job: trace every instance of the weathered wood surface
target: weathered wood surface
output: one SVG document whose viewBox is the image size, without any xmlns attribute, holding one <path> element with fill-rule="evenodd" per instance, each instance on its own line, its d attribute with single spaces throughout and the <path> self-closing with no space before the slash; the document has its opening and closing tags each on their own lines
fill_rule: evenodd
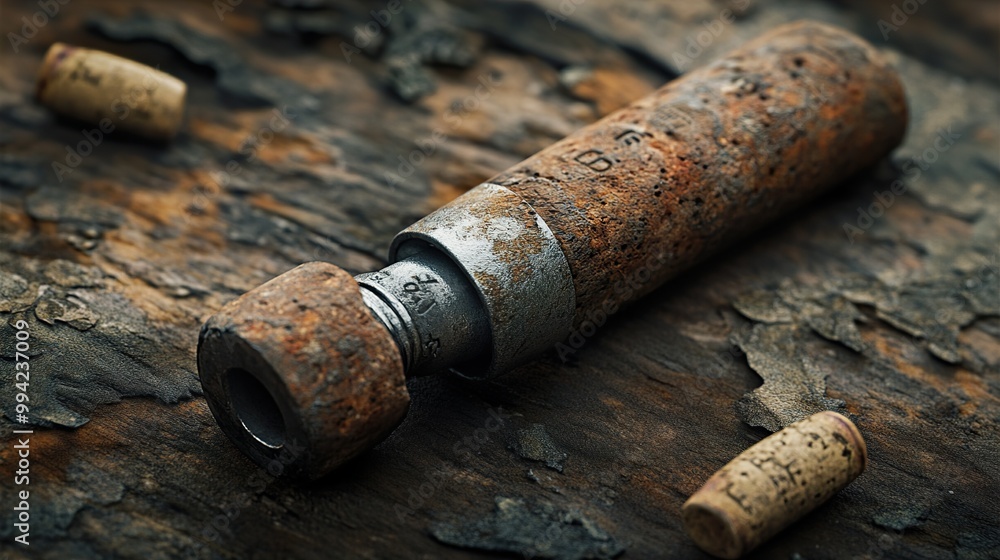
<svg viewBox="0 0 1000 560">
<path fill-rule="evenodd" d="M 927 2 L 884 40 L 877 20 L 891 21 L 892 3 L 779 2 L 558 1 L 410 3 L 348 62 L 342 49 L 385 3 L 285 0 L 269 4 L 245 0 L 221 20 L 208 0 L 128 3 L 73 0 L 14 53 L 7 39 L 0 49 L 0 307 L 3 366 L 0 472 L 0 558 L 344 558 L 509 556 L 576 557 L 702 557 L 680 527 L 680 505 L 709 475 L 757 439 L 771 430 L 808 411 L 831 407 L 849 413 L 868 440 L 869 471 L 834 499 L 758 551 L 760 558 L 994 558 L 1000 547 L 1000 287 L 1000 77 L 997 73 L 998 11 L 995 2 Z M 303 261 L 327 260 L 356 273 L 379 267 L 392 234 L 410 222 L 542 147 L 767 27 L 805 16 L 850 27 L 894 53 L 911 100 L 912 122 L 907 141 L 894 158 L 614 316 L 565 363 L 554 355 L 491 383 L 477 384 L 444 377 L 414 380 L 410 415 L 388 441 L 327 479 L 301 487 L 252 466 L 221 434 L 199 393 L 194 357 L 198 326 L 224 302 Z M 110 134 L 61 179 L 54 170 L 92 127 L 54 118 L 32 100 L 34 74 L 48 45 L 56 40 L 115 52 L 175 74 L 189 84 L 188 124 L 174 143 L 159 147 Z M 31 547 L 13 544 L 13 321 L 31 323 Z M 0 27 L 9 40 L 40 7 L 32 0 L 0 4 Z M 688 42 L 729 7 L 739 16 L 686 61 Z M 905 190 L 870 218 L 859 217 L 899 178 Z M 286 6 L 319 5 L 308 13 Z"/>
</svg>

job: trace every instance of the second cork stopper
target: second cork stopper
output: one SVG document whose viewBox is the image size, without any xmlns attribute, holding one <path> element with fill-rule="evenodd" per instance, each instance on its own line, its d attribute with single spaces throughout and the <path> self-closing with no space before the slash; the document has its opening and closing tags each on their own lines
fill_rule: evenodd
<svg viewBox="0 0 1000 560">
<path fill-rule="evenodd" d="M 137 62 L 104 52 L 55 42 L 48 50 L 38 76 L 36 96 L 41 103 L 59 114 L 97 125 L 104 134 L 117 129 L 139 136 L 158 141 L 167 141 L 177 134 L 182 121 L 186 88 L 184 82 L 163 72 Z"/>
<path fill-rule="evenodd" d="M 855 425 L 847 418 L 834 412 L 824 411 L 792 424 L 757 443 L 739 455 L 711 477 L 683 506 L 683 523 L 686 531 L 699 547 L 710 554 L 727 559 L 739 558 L 830 498 L 862 473 L 867 463 L 867 452 L 864 440 Z"/>
</svg>

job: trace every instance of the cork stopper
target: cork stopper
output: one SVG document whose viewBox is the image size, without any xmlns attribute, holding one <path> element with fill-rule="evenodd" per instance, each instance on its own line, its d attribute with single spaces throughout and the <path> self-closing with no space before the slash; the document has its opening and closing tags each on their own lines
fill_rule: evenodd
<svg viewBox="0 0 1000 560">
<path fill-rule="evenodd" d="M 157 141 L 167 141 L 177 134 L 182 121 L 186 88 L 185 83 L 174 77 L 146 65 L 104 52 L 72 46 L 56 42 L 48 50 L 39 73 L 36 88 L 36 96 L 41 103 L 59 114 L 95 125 L 105 134 L 118 130 Z"/>
<path fill-rule="evenodd" d="M 739 558 L 830 498 L 862 473 L 867 463 L 867 453 L 864 440 L 854 424 L 844 416 L 825 410 L 789 426 L 762 440 L 742 453 L 711 477 L 683 506 L 683 523 L 688 534 L 703 551 L 727 559 Z"/>
</svg>

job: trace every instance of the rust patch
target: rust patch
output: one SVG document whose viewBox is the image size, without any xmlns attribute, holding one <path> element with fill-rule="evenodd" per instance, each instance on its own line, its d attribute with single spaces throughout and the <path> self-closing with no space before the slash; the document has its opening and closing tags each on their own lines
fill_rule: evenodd
<svg viewBox="0 0 1000 560">
<path fill-rule="evenodd" d="M 570 136 L 491 180 L 523 195 L 558 236 L 573 273 L 577 297 L 577 322 L 607 301 L 619 304 L 638 298 L 710 253 L 882 158 L 902 140 L 907 124 L 907 108 L 899 78 L 873 47 L 849 32 L 816 23 L 804 22 L 784 26 L 753 41 L 723 59 L 664 86 L 655 93 Z M 615 284 L 652 255 L 664 258 L 664 263 L 638 291 L 615 290 Z"/>
<path fill-rule="evenodd" d="M 317 478 L 369 448 L 386 436 L 402 420 L 409 403 L 399 350 L 385 327 L 373 317 L 361 297 L 358 285 L 348 273 L 328 263 L 306 263 L 253 290 L 225 306 L 204 325 L 199 342 L 198 365 L 207 400 L 223 431 L 249 456 L 265 467 L 276 459 L 286 464 L 288 475 Z M 264 403 L 259 400 L 242 410 L 233 388 L 255 382 L 266 390 L 282 419 L 278 440 L 270 441 L 243 416 Z"/>
<path fill-rule="evenodd" d="M 591 69 L 572 67 L 563 71 L 560 77 L 562 84 L 576 97 L 594 104 L 598 116 L 602 117 L 626 106 L 639 97 L 651 93 L 655 87 L 626 69 L 602 67 Z"/>
</svg>

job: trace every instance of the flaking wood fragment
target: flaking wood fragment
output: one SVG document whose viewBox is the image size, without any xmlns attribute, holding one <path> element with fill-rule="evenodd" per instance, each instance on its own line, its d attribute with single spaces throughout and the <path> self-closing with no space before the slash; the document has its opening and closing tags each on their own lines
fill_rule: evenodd
<svg viewBox="0 0 1000 560">
<path fill-rule="evenodd" d="M 35 220 L 60 223 L 71 227 L 83 234 L 89 230 L 98 233 L 119 227 L 124 221 L 124 211 L 120 208 L 109 204 L 99 196 L 86 192 L 64 188 L 59 184 L 43 184 L 25 197 L 25 212 Z"/>
<path fill-rule="evenodd" d="M 122 482 L 87 461 L 76 459 L 69 463 L 65 471 L 66 487 L 49 484 L 39 485 L 32 489 L 31 494 L 41 505 L 40 511 L 34 511 L 31 528 L 32 544 L 37 540 L 56 541 L 66 538 L 71 526 L 81 511 L 98 509 L 118 503 L 122 500 L 126 492 L 126 487 Z M 0 539 L 10 538 L 13 534 L 13 512 L 9 510 L 0 514 L 0 518 L 9 521 L 0 527 Z"/>
<path fill-rule="evenodd" d="M 901 532 L 914 528 L 926 521 L 927 513 L 925 509 L 916 504 L 912 504 L 907 506 L 889 510 L 883 511 L 873 516 L 872 521 L 876 526 L 894 531 Z"/>
<path fill-rule="evenodd" d="M 388 84 L 392 91 L 404 101 L 411 102 L 434 92 L 438 86 L 429 67 L 438 65 L 465 68 L 472 66 L 478 59 L 484 43 L 481 35 L 460 29 L 451 24 L 443 23 L 441 5 L 437 4 L 435 9 L 428 10 L 419 6 L 410 7 L 396 16 L 397 22 L 391 27 L 392 31 L 382 56 L 388 72 Z"/>
<path fill-rule="evenodd" d="M 279 107 L 291 105 L 301 111 L 313 111 L 319 107 L 319 101 L 301 85 L 257 68 L 247 62 L 231 44 L 225 40 L 202 33 L 178 20 L 156 17 L 141 11 L 119 20 L 103 14 L 91 16 L 88 21 L 88 26 L 110 39 L 122 41 L 153 40 L 172 47 L 193 63 L 211 68 L 216 74 L 216 83 L 219 90 L 237 100 L 252 106 L 271 105 Z"/>
<path fill-rule="evenodd" d="M 28 298 L 25 298 L 29 285 L 26 279 L 19 275 L 11 272 L 2 271 L 0 274 L 0 312 L 5 313 L 24 310 L 29 305 L 33 299 L 28 293 Z"/>
<path fill-rule="evenodd" d="M 39 301 L 36 305 L 34 311 L 36 318 L 49 325 L 55 325 L 57 321 L 65 323 L 78 330 L 85 331 L 96 325 L 98 320 L 98 316 L 77 299 L 70 296 L 65 299 L 46 298 Z"/>
<path fill-rule="evenodd" d="M 535 56 L 557 68 L 572 65 L 599 64 L 617 54 L 608 48 L 609 43 L 603 38 L 580 28 L 571 21 L 561 23 L 555 19 L 555 26 L 549 19 L 546 7 L 527 2 L 483 2 L 479 0 L 452 0 L 448 3 L 457 7 L 454 16 L 463 26 L 480 32 L 495 43 L 520 53 Z"/>
<path fill-rule="evenodd" d="M 563 509 L 548 501 L 536 501 L 520 498 L 497 496 L 495 500 L 495 509 L 487 516 L 477 519 L 459 519 L 434 523 L 430 528 L 431 536 L 445 544 L 484 551 L 520 554 L 527 558 L 541 558 L 557 560 L 596 559 L 615 558 L 626 549 L 603 529 L 576 508 Z"/>
<path fill-rule="evenodd" d="M 90 412 L 98 405 L 118 402 L 124 397 L 151 396 L 167 403 L 176 403 L 201 392 L 195 373 L 193 359 L 188 350 L 185 336 L 151 320 L 127 299 L 115 292 L 121 285 L 109 279 L 97 268 L 59 259 L 50 261 L 23 261 L 18 272 L 0 275 L 0 308 L 13 312 L 0 328 L 0 332 L 13 337 L 13 322 L 27 320 L 30 337 L 31 388 L 32 394 L 30 424 L 39 427 L 57 426 L 75 428 L 88 422 Z M 14 384 L 2 384 L 0 388 L 1 413 L 9 419 L 15 418 Z M 5 347 L 0 357 L 13 360 L 14 349 Z"/>
<path fill-rule="evenodd" d="M 55 259 L 46 264 L 43 271 L 46 280 L 58 286 L 66 288 L 94 288 L 101 285 L 104 275 L 100 268 L 82 265 L 65 259 Z"/>
<path fill-rule="evenodd" d="M 911 194 L 926 204 L 967 220 L 989 214 L 1000 205 L 1000 167 L 996 147 L 1000 133 L 996 118 L 998 110 L 994 86 L 980 80 L 965 80 L 915 59 L 889 51 L 895 66 L 899 66 L 912 106 L 934 107 L 932 111 L 913 111 L 907 139 L 892 159 L 900 170 L 900 179 L 907 185 L 907 195 Z M 890 186 L 888 182 L 878 190 L 884 190 Z M 954 99 L 962 99 L 961 103 L 949 102 Z"/>
<path fill-rule="evenodd" d="M 350 45 L 350 39 L 356 30 L 352 29 L 355 23 L 341 13 L 325 10 L 319 11 L 311 9 L 303 11 L 291 9 L 278 8 L 267 11 L 262 22 L 263 27 L 269 32 L 278 35 L 296 36 L 306 41 L 321 37 L 338 34 L 344 37 Z M 371 38 L 361 50 L 372 55 L 381 46 L 384 39 L 384 35 L 380 34 Z"/>
<path fill-rule="evenodd" d="M 543 463 L 548 468 L 560 472 L 564 470 L 564 463 L 568 456 L 565 452 L 558 448 L 543 424 L 533 423 L 527 428 L 517 430 L 515 439 L 510 447 L 522 458 Z"/>
<path fill-rule="evenodd" d="M 741 420 L 752 426 L 760 426 L 773 432 L 823 410 L 844 411 L 844 401 L 826 397 L 826 377 L 835 371 L 835 362 L 813 352 L 809 339 L 812 335 L 801 326 L 790 324 L 756 324 L 748 333 L 734 334 L 734 341 L 746 354 L 750 367 L 765 380 L 762 386 L 743 396 L 736 404 L 737 413 Z"/>
<path fill-rule="evenodd" d="M 989 197 L 990 204 L 979 206 L 979 216 L 968 219 L 973 223 L 971 239 L 933 241 L 924 246 L 921 272 L 900 276 L 889 274 L 880 276 L 846 274 L 809 285 L 785 279 L 777 288 L 745 293 L 732 304 L 742 315 L 756 322 L 753 333 L 782 325 L 798 339 L 798 345 L 783 351 L 762 335 L 737 337 L 736 343 L 747 352 L 751 367 L 765 380 L 763 385 L 743 397 L 736 407 L 742 420 L 776 430 L 818 402 L 816 397 L 824 392 L 823 375 L 810 375 L 809 370 L 817 371 L 813 357 L 800 355 L 798 346 L 809 342 L 808 330 L 863 355 L 866 359 L 893 367 L 882 350 L 865 343 L 858 326 L 872 321 L 858 306 L 873 308 L 872 317 L 906 335 L 937 359 L 950 364 L 958 364 L 978 374 L 1000 368 L 1000 361 L 961 343 L 962 330 L 979 321 L 1000 316 L 1000 230 L 995 219 L 1000 213 L 1000 197 Z M 890 234 L 891 225 L 881 225 L 877 235 L 900 237 L 900 233 Z M 826 373 L 836 375 L 836 367 Z"/>
<path fill-rule="evenodd" d="M 911 336 L 935 357 L 949 363 L 963 363 L 963 351 L 959 343 L 960 330 L 977 319 L 1000 315 L 1000 274 L 989 265 L 974 272 L 921 280 L 892 288 L 873 278 L 826 284 L 819 290 L 784 286 L 778 290 L 748 293 L 734 302 L 734 307 L 749 319 L 759 321 L 748 336 L 736 334 L 734 342 L 747 354 L 750 367 L 765 380 L 762 386 L 743 396 L 737 405 L 739 417 L 750 425 L 761 426 L 773 431 L 823 408 L 835 410 L 843 404 L 824 396 L 826 375 L 836 374 L 836 367 L 823 368 L 814 356 L 802 350 L 814 333 L 877 361 L 885 361 L 880 351 L 865 345 L 855 323 L 867 321 L 853 303 L 873 305 L 878 319 Z M 963 364 L 974 371 L 981 372 L 987 366 L 981 358 Z"/>
<path fill-rule="evenodd" d="M 874 306 L 876 317 L 902 332 L 914 337 L 934 356 L 946 362 L 957 364 L 962 362 L 959 336 L 961 329 L 981 318 L 1000 316 L 1000 243 L 993 255 L 984 252 L 989 241 L 980 246 L 975 245 L 951 254 L 950 258 L 928 259 L 930 277 L 917 276 L 900 280 L 897 285 L 889 285 L 877 278 L 867 277 L 846 277 L 809 287 L 795 285 L 786 281 L 780 288 L 744 294 L 733 303 L 734 307 L 749 319 L 768 324 L 796 324 L 806 326 L 823 337 L 873 358 L 878 358 L 878 352 L 863 343 L 857 324 L 869 321 L 855 305 Z"/>
<path fill-rule="evenodd" d="M 864 345 L 856 323 L 866 321 L 865 316 L 849 301 L 839 294 L 829 292 L 822 287 L 799 286 L 787 281 L 776 290 L 748 293 L 736 300 L 733 305 L 740 313 L 750 319 L 770 324 L 803 322 L 817 334 L 829 340 L 839 342 L 856 352 L 863 351 Z"/>
</svg>

